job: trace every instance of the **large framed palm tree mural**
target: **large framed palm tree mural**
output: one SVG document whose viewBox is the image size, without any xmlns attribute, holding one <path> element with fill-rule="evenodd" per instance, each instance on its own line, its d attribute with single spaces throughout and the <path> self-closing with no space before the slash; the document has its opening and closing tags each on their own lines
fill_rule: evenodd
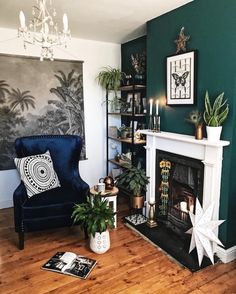
<svg viewBox="0 0 236 294">
<path fill-rule="evenodd" d="M 41 61 L 37 58 L 33 58 L 11 55 L 6 55 L 0 54 L 0 170 L 12 169 L 15 168 L 13 161 L 14 155 L 14 142 L 17 137 L 22 136 L 49 134 L 79 134 L 83 139 L 84 143 L 81 155 L 81 159 L 86 159 L 85 148 L 84 115 L 83 82 L 83 62 L 66 60 Z"/>
</svg>

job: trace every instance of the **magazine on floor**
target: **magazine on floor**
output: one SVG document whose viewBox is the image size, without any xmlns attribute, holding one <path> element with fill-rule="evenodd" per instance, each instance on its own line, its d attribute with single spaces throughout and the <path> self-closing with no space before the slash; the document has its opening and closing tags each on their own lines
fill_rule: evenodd
<svg viewBox="0 0 236 294">
<path fill-rule="evenodd" d="M 57 252 L 54 256 L 43 265 L 42 268 L 43 269 L 69 275 L 83 279 L 86 279 L 96 264 L 96 260 L 82 256 L 76 254 L 71 252 Z"/>
</svg>

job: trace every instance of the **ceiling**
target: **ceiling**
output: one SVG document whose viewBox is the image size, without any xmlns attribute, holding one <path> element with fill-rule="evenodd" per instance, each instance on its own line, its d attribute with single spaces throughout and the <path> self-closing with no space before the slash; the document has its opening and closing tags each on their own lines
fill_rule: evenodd
<svg viewBox="0 0 236 294">
<path fill-rule="evenodd" d="M 143 35 L 145 35 L 146 31 L 145 23 L 149 20 L 192 1 L 193 0 L 107 0 L 54 0 L 53 3 L 57 11 L 57 15 L 62 17 L 63 12 L 67 13 L 69 21 L 69 27 L 71 30 L 72 37 L 101 41 L 117 43 L 123 43 Z M 17 29 L 19 25 L 18 15 L 20 10 L 23 10 L 26 16 L 26 25 L 31 16 L 31 8 L 36 2 L 36 0 L 26 0 L 22 1 L 18 0 L 0 0 L 0 27 L 6 28 Z"/>
</svg>

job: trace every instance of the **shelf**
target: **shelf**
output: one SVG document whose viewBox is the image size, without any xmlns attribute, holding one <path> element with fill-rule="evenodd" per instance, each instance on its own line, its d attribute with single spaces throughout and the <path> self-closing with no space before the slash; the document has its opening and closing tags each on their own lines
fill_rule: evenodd
<svg viewBox="0 0 236 294">
<path fill-rule="evenodd" d="M 125 86 L 121 86 L 120 89 L 122 91 L 126 91 L 141 90 L 146 89 L 146 85 L 129 85 Z"/>
<path fill-rule="evenodd" d="M 114 137 L 110 137 L 110 135 L 108 138 L 113 140 L 125 143 L 132 144 L 132 142 L 131 138 L 123 139 Z M 145 144 L 146 142 L 146 140 L 135 140 L 134 143 L 134 145 L 138 145 Z"/>
<path fill-rule="evenodd" d="M 129 168 L 125 165 L 131 164 L 128 162 L 123 160 L 119 160 L 119 162 L 114 159 L 111 159 L 107 160 L 111 163 L 112 163 L 123 168 L 127 168 L 127 169 Z"/>
<path fill-rule="evenodd" d="M 132 116 L 132 115 L 132 113 L 119 113 L 109 112 L 108 115 L 112 115 L 123 116 Z M 143 113 L 141 114 L 134 114 L 133 116 L 136 117 L 144 117 L 147 115 Z"/>
</svg>

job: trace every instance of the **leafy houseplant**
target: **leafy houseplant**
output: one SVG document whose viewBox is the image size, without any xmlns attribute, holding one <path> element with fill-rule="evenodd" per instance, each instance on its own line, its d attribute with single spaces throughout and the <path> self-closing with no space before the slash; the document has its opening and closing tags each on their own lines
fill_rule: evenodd
<svg viewBox="0 0 236 294">
<path fill-rule="evenodd" d="M 112 209 L 108 206 L 108 202 L 106 199 L 102 199 L 100 193 L 97 195 L 92 197 L 87 197 L 87 202 L 80 204 L 75 204 L 73 209 L 72 216 L 74 223 L 79 223 L 81 227 L 86 229 L 88 234 L 90 235 L 90 247 L 94 252 L 99 253 L 103 253 L 109 249 L 110 245 L 110 241 L 108 228 L 113 229 L 114 227 L 114 214 Z M 106 241 L 107 240 L 106 244 L 108 248 L 103 249 L 95 248 L 97 244 L 97 238 L 104 236 L 106 237 L 101 238 Z"/>
<path fill-rule="evenodd" d="M 119 98 L 117 93 L 119 89 L 121 82 L 125 77 L 125 73 L 121 71 L 121 70 L 117 68 L 113 68 L 109 66 L 105 67 L 104 67 L 101 72 L 100 71 L 96 79 L 98 80 L 98 84 L 103 88 L 109 91 L 114 91 L 114 97 L 113 101 L 109 101 L 109 102 L 113 102 L 114 106 L 116 107 L 119 102 L 120 98 Z"/>
<path fill-rule="evenodd" d="M 138 167 L 133 166 L 125 171 L 120 175 L 118 176 L 117 181 L 119 185 L 127 186 L 128 190 L 130 190 L 133 194 L 131 203 L 132 203 L 133 208 L 141 208 L 143 207 L 144 197 L 141 193 L 146 192 L 146 186 L 149 182 L 149 177 L 146 176 L 146 174 L 145 170 L 141 168 L 141 164 L 140 163 L 136 166 Z"/>
<path fill-rule="evenodd" d="M 122 124 L 120 128 L 118 130 L 119 135 L 122 139 L 126 139 L 128 137 L 130 133 L 130 128 L 128 127 L 124 124 Z"/>
<path fill-rule="evenodd" d="M 208 92 L 206 92 L 205 97 L 205 109 L 203 117 L 205 122 L 207 126 L 207 132 L 208 140 L 212 141 L 216 141 L 220 139 L 220 135 L 222 130 L 222 125 L 226 119 L 228 115 L 229 111 L 229 106 L 230 105 L 226 104 L 227 100 L 223 101 L 224 95 L 224 93 L 222 93 L 218 96 L 216 98 L 213 104 L 213 106 L 210 102 L 209 96 Z"/>
</svg>

